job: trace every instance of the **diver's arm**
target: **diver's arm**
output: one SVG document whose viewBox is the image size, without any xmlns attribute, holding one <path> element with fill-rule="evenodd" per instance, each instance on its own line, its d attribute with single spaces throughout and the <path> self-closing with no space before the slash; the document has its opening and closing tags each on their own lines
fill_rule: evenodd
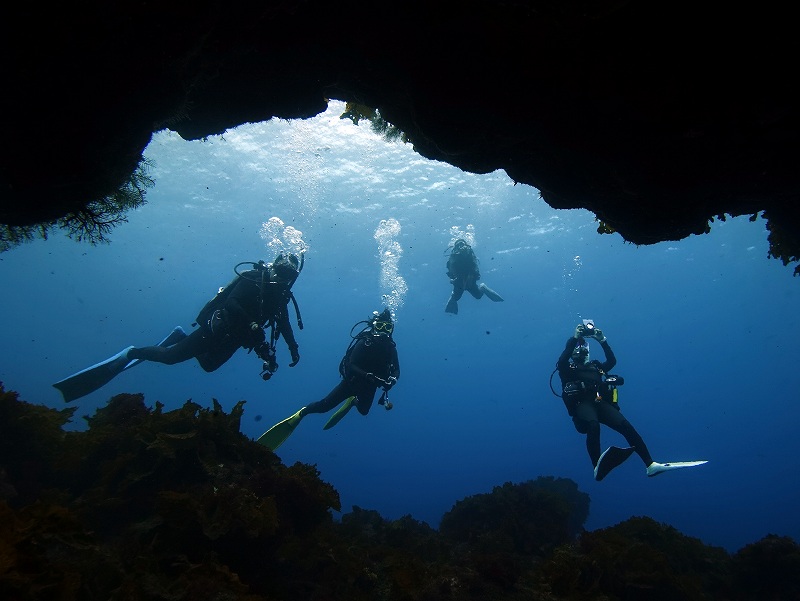
<svg viewBox="0 0 800 601">
<path fill-rule="evenodd" d="M 369 382 L 370 384 L 377 385 L 377 382 L 374 380 L 375 376 L 371 372 L 367 372 L 362 368 L 351 361 L 347 367 L 346 372 L 350 377 L 354 376 L 360 378 Z"/>
<path fill-rule="evenodd" d="M 616 365 L 617 361 L 614 353 L 607 340 L 602 341 L 600 344 L 604 352 L 606 361 L 603 364 L 603 370 L 607 373 Z"/>
<path fill-rule="evenodd" d="M 475 255 L 474 251 L 470 250 L 469 259 L 470 257 L 470 262 L 469 269 L 470 277 L 474 277 L 475 281 L 481 278 L 479 267 L 479 262 L 476 255 Z"/>
<path fill-rule="evenodd" d="M 576 340 L 574 337 L 570 337 L 567 341 L 564 349 L 558 359 L 557 364 L 557 368 L 560 370 L 569 368 L 569 362 L 573 349 L 575 348 Z"/>
<path fill-rule="evenodd" d="M 362 359 L 366 360 L 367 365 L 371 365 L 372 361 L 368 359 L 366 353 L 372 352 L 361 346 L 357 345 L 349 357 L 349 361 L 346 366 L 345 372 L 348 378 L 355 377 L 366 381 L 372 385 L 377 386 L 379 381 L 373 372 L 369 372 L 360 365 Z"/>
<path fill-rule="evenodd" d="M 229 297 L 226 302 L 224 307 L 231 323 L 237 325 L 248 324 L 255 320 L 247 313 L 236 298 Z"/>
<path fill-rule="evenodd" d="M 400 374 L 399 357 L 396 348 L 393 351 L 393 373 L 392 375 L 399 380 Z"/>
<path fill-rule="evenodd" d="M 290 351 L 296 351 L 298 347 L 289 317 L 288 312 L 284 306 L 275 317 L 278 331 L 283 337 Z"/>
<path fill-rule="evenodd" d="M 395 346 L 392 349 L 392 356 L 391 363 L 389 371 L 389 376 L 395 378 L 395 380 L 399 380 L 400 374 L 399 360 L 397 351 Z"/>
</svg>

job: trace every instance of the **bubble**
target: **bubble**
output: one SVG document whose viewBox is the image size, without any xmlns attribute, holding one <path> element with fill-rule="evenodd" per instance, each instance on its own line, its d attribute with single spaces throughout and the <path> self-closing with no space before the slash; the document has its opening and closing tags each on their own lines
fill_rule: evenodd
<svg viewBox="0 0 800 601">
<path fill-rule="evenodd" d="M 450 235 L 450 240 L 449 245 L 452 246 L 456 240 L 461 239 L 465 240 L 471 247 L 476 247 L 476 241 L 475 228 L 473 224 L 467 224 L 464 229 L 455 225 L 450 227 L 449 231 Z"/>
<path fill-rule="evenodd" d="M 380 259 L 380 288 L 383 304 L 389 308 L 394 316 L 403 303 L 408 289 L 405 280 L 399 273 L 399 261 L 404 251 L 396 238 L 400 235 L 401 229 L 400 223 L 394 217 L 380 222 L 374 234 L 374 238 L 378 243 L 378 255 Z"/>
<path fill-rule="evenodd" d="M 308 244 L 303 240 L 303 235 L 301 231 L 292 226 L 286 226 L 279 217 L 273 216 L 262 224 L 259 234 L 274 255 L 284 252 L 298 254 L 305 253 L 309 248 Z"/>
<path fill-rule="evenodd" d="M 562 290 L 564 307 L 572 307 L 581 300 L 581 296 L 577 281 L 583 263 L 581 255 L 575 255 L 571 260 L 571 262 L 564 265 L 562 275 L 563 286 Z"/>
</svg>

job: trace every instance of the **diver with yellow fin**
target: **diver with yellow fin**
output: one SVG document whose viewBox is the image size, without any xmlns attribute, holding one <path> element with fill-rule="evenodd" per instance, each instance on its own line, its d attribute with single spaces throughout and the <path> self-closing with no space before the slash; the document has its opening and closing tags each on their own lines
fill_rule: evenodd
<svg viewBox="0 0 800 601">
<path fill-rule="evenodd" d="M 374 312 L 370 319 L 358 322 L 350 329 L 351 341 L 339 365 L 339 370 L 342 380 L 321 400 L 310 404 L 275 425 L 259 437 L 256 441 L 274 451 L 289 437 L 306 415 L 313 413 L 326 413 L 342 403 L 341 407 L 328 420 L 323 429 L 327 430 L 334 426 L 354 407 L 363 415 L 367 415 L 371 408 L 378 388 L 382 388 L 383 392 L 378 402 L 388 411 L 393 407 L 388 398 L 388 393 L 400 377 L 399 361 L 395 343 L 393 339 L 394 323 L 390 310 L 386 308 L 382 313 Z M 361 323 L 365 326 L 354 336 L 353 332 Z"/>
<path fill-rule="evenodd" d="M 601 481 L 615 468 L 620 465 L 634 453 L 638 454 L 645 466 L 647 476 L 652 477 L 671 470 L 702 465 L 705 461 L 659 463 L 654 461 L 643 439 L 621 412 L 619 407 L 617 387 L 625 383 L 623 377 L 609 373 L 618 362 L 603 332 L 595 326 L 592 320 L 584 320 L 576 328 L 574 334 L 568 339 L 551 376 L 551 391 L 561 397 L 577 431 L 586 435 L 586 447 L 593 466 L 595 480 Z M 601 453 L 600 432 L 601 423 L 622 434 L 630 446 L 626 447 L 611 446 Z M 600 343 L 605 355 L 605 362 L 590 359 L 588 338 L 592 338 Z M 558 371 L 562 384 L 562 394 L 558 395 L 552 387 L 552 376 Z"/>
</svg>

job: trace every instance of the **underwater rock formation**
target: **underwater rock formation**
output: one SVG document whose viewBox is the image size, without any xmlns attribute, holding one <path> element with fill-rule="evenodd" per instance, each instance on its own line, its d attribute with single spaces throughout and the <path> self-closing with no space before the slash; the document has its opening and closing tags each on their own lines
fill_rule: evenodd
<svg viewBox="0 0 800 601">
<path fill-rule="evenodd" d="M 13 2 L 3 16 L 16 35 L 2 36 L 7 65 L 4 75 L 5 124 L 0 177 L 0 224 L 15 226 L 45 224 L 75 213 L 92 218 L 86 206 L 114 193 L 131 178 L 153 133 L 168 127 L 187 139 L 200 139 L 247 122 L 308 118 L 323 111 L 330 97 L 371 107 L 399 129 L 420 154 L 478 174 L 503 169 L 514 181 L 536 187 L 552 208 L 586 208 L 598 216 L 600 232 L 616 231 L 633 244 L 648 244 L 703 233 L 717 216 L 762 214 L 768 221 L 771 255 L 787 263 L 800 260 L 800 180 L 796 171 L 800 150 L 797 88 L 793 76 L 798 45 L 791 5 L 771 3 L 725 7 L 681 0 L 665 4 L 619 0 L 584 2 L 523 1 L 367 3 L 264 2 L 209 2 L 196 6 L 93 2 L 56 4 L 41 12 Z"/>
<path fill-rule="evenodd" d="M 789 538 L 770 535 L 732 555 L 643 516 L 612 527 L 588 533 L 583 528 L 590 501 L 571 480 L 548 477 L 518 484 L 506 483 L 490 492 L 459 500 L 443 518 L 439 531 L 409 516 L 389 522 L 373 511 L 355 507 L 335 522 L 332 512 L 341 510 L 338 494 L 311 465 L 284 466 L 275 454 L 239 433 L 243 400 L 227 415 L 214 399 L 209 409 L 190 401 L 174 411 L 146 407 L 142 395 L 120 394 L 87 419 L 86 431 L 63 431 L 76 409 L 55 410 L 26 402 L 0 385 L 0 599 L 82 601 L 144 599 L 162 601 L 304 599 L 310 601 L 557 600 L 564 599 L 697 601 L 711 599 L 794 599 L 800 591 L 800 546 Z"/>
</svg>

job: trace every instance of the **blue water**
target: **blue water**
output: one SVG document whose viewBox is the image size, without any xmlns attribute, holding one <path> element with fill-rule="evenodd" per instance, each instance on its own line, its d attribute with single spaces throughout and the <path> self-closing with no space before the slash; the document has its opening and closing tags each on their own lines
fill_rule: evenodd
<svg viewBox="0 0 800 601">
<path fill-rule="evenodd" d="M 216 398 L 226 410 L 246 399 L 242 431 L 253 438 L 302 406 L 325 395 L 339 381 L 338 366 L 353 324 L 389 303 L 395 310 L 401 379 L 390 395 L 395 408 L 388 412 L 376 404 L 366 418 L 353 412 L 331 431 L 321 430 L 329 415 L 310 415 L 277 453 L 287 465 L 310 462 L 340 493 L 344 512 L 355 506 L 377 510 L 388 520 L 410 515 L 435 527 L 456 501 L 502 484 L 550 475 L 573 479 L 592 499 L 588 530 L 609 526 L 643 514 L 732 552 L 771 533 L 800 539 L 800 438 L 795 434 L 800 375 L 797 369 L 800 283 L 778 260 L 769 259 L 765 222 L 738 218 L 713 223 L 711 234 L 641 248 L 624 242 L 619 235 L 597 235 L 593 214 L 583 210 L 557 211 L 545 205 L 534 188 L 513 184 L 502 171 L 478 176 L 421 157 L 400 142 L 386 143 L 366 126 L 339 119 L 344 103 L 333 102 L 328 112 L 308 121 L 279 121 L 243 126 L 203 142 L 187 142 L 166 131 L 155 135 L 145 155 L 155 163 L 149 202 L 112 233 L 112 244 L 93 247 L 56 236 L 0 254 L 0 272 L 4 286 L 4 344 L 0 349 L 0 380 L 24 400 L 63 409 L 65 404 L 51 384 L 126 347 L 155 343 L 178 324 L 189 330 L 201 305 L 233 277 L 233 266 L 241 261 L 272 260 L 280 247 L 307 247 L 305 268 L 294 289 L 306 328 L 297 333 L 302 361 L 291 369 L 285 345 L 278 348 L 279 371 L 268 383 L 259 378 L 261 361 L 242 350 L 216 372 L 207 374 L 193 361 L 174 366 L 144 363 L 81 400 L 71 428 L 84 429 L 84 419 L 118 392 L 141 392 L 151 408 L 159 400 L 172 410 L 190 399 L 206 407 Z M 626 377 L 619 394 L 622 411 L 641 433 L 657 462 L 707 459 L 709 464 L 648 479 L 637 456 L 597 484 L 583 442 L 548 382 L 567 337 L 585 317 L 603 329 L 619 360 L 614 372 Z M 443 312 L 451 288 L 445 274 L 446 248 L 456 235 L 472 238 L 484 281 L 506 299 L 503 304 L 463 296 L 457 317 Z M 603 429 L 603 446 L 625 443 L 617 433 Z M 603 359 L 599 345 L 592 341 L 593 357 Z"/>
</svg>

